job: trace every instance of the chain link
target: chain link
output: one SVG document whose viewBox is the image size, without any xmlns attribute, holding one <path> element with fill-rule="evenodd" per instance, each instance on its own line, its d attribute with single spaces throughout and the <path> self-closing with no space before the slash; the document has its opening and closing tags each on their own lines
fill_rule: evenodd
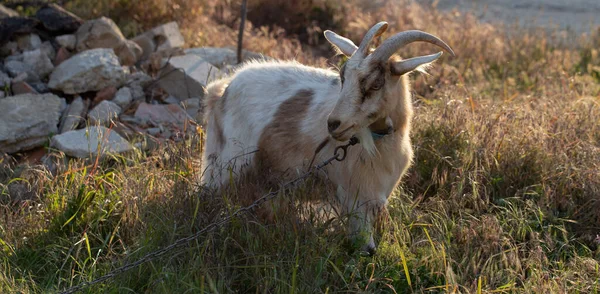
<svg viewBox="0 0 600 294">
<path fill-rule="evenodd" d="M 339 146 L 335 148 L 333 156 L 323 162 L 319 165 L 300 176 L 286 183 L 279 189 L 264 195 L 248 206 L 240 208 L 230 215 L 216 222 L 210 224 L 194 234 L 184 238 L 179 239 L 170 245 L 161 249 L 152 252 L 146 255 L 134 262 L 129 263 L 114 270 L 103 276 L 88 282 L 83 282 L 75 286 L 66 289 L 59 293 L 64 294 L 74 293 L 96 284 L 101 283 L 140 265 L 158 258 L 173 250 L 183 246 L 194 240 L 198 239 L 202 235 L 226 224 L 243 213 L 250 211 L 264 203 L 276 197 L 280 192 L 290 188 L 305 180 L 315 172 L 321 170 L 333 161 L 343 161 L 346 157 L 348 147 L 355 145 L 359 142 L 357 138 L 352 137 L 348 144 Z"/>
</svg>

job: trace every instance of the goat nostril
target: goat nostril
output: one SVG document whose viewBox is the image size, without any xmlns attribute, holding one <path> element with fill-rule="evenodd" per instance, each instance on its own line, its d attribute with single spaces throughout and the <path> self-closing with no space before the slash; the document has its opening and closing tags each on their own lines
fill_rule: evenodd
<svg viewBox="0 0 600 294">
<path fill-rule="evenodd" d="M 329 132 L 335 131 L 340 125 L 342 123 L 338 120 L 332 120 L 328 121 L 328 128 Z"/>
</svg>

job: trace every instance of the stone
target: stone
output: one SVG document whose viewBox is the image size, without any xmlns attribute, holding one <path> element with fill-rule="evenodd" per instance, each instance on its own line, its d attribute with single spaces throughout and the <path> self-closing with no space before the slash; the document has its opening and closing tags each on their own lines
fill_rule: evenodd
<svg viewBox="0 0 600 294">
<path fill-rule="evenodd" d="M 12 83 L 11 88 L 13 95 L 30 94 L 39 94 L 39 92 L 25 81 L 18 81 Z"/>
<path fill-rule="evenodd" d="M 6 96 L 5 92 L 1 89 L 0 90 L 0 99 L 2 99 L 6 97 Z"/>
<path fill-rule="evenodd" d="M 20 74 L 25 73 L 32 72 L 32 68 L 27 64 L 21 61 L 12 59 L 14 60 L 7 60 L 4 65 L 4 68 L 10 76 L 15 77 L 19 76 Z"/>
<path fill-rule="evenodd" d="M 135 113 L 135 117 L 141 120 L 150 121 L 160 124 L 170 124 L 175 126 L 183 130 L 185 126 L 191 119 L 185 111 L 185 110 L 178 105 L 174 104 L 162 105 L 154 105 L 146 103 L 141 103 L 138 107 Z"/>
<path fill-rule="evenodd" d="M 136 72 L 129 75 L 127 80 L 127 84 L 131 91 L 133 101 L 134 100 L 140 100 L 145 99 L 145 95 L 144 88 L 148 86 L 154 80 L 150 76 L 145 73 L 141 71 L 140 72 Z"/>
<path fill-rule="evenodd" d="M 57 66 L 63 62 L 64 61 L 70 58 L 73 55 L 64 47 L 60 47 L 56 54 L 56 55 L 53 61 L 54 65 Z"/>
<path fill-rule="evenodd" d="M 18 45 L 16 42 L 12 41 L 11 42 L 7 42 L 0 47 L 0 56 L 8 56 L 13 55 L 18 53 Z"/>
<path fill-rule="evenodd" d="M 170 58 L 166 66 L 161 72 L 158 85 L 169 94 L 177 98 L 181 101 L 191 98 L 203 98 L 206 84 L 220 76 L 219 69 L 195 55 L 184 55 Z"/>
<path fill-rule="evenodd" d="M 183 36 L 180 31 L 177 23 L 173 21 L 154 28 L 136 37 L 132 40 L 138 44 L 143 51 L 142 59 L 147 59 L 151 53 L 164 50 L 183 47 L 185 43 Z"/>
<path fill-rule="evenodd" d="M 203 110 L 201 100 L 198 98 L 191 98 L 181 102 L 182 106 L 190 117 L 195 119 L 198 123 L 202 121 L 202 112 Z"/>
<path fill-rule="evenodd" d="M 54 60 L 56 56 L 56 51 L 53 45 L 48 41 L 46 41 L 42 43 L 41 49 L 44 54 L 51 60 Z"/>
<path fill-rule="evenodd" d="M 111 19 L 103 17 L 85 22 L 77 31 L 75 35 L 77 40 L 75 48 L 79 52 L 96 48 L 112 48 L 122 64 L 127 66 L 135 64 L 141 55 L 142 54 L 142 50 L 135 42 L 129 41 L 125 38 L 115 23 Z"/>
<path fill-rule="evenodd" d="M 115 96 L 112 101 L 118 105 L 123 109 L 125 109 L 133 100 L 131 89 L 128 87 L 123 87 L 116 92 Z"/>
<path fill-rule="evenodd" d="M 34 50 L 40 48 L 42 44 L 40 37 L 36 34 L 26 34 L 28 35 L 23 35 L 18 37 L 16 41 L 20 50 L 24 51 L 29 50 Z"/>
<path fill-rule="evenodd" d="M 76 38 L 74 34 L 67 34 L 65 35 L 57 36 L 55 39 L 56 41 L 60 46 L 65 48 L 69 50 L 74 50 L 76 45 Z"/>
<path fill-rule="evenodd" d="M 172 96 L 169 96 L 163 99 L 164 104 L 165 103 L 170 104 L 179 104 L 180 102 L 180 100 Z"/>
<path fill-rule="evenodd" d="M 29 34 L 33 32 L 35 28 L 39 23 L 39 20 L 34 18 L 22 17 L 9 17 L 5 18 L 0 18 L 0 44 L 7 42 L 15 35 Z"/>
<path fill-rule="evenodd" d="M 5 73 L 2 71 L 0 71 L 0 89 L 4 89 L 5 87 L 9 86 L 11 82 L 11 78 Z"/>
<path fill-rule="evenodd" d="M 115 103 L 110 101 L 104 100 L 96 106 L 88 113 L 88 117 L 90 121 L 93 125 L 110 125 L 112 120 L 116 120 L 123 110 Z"/>
<path fill-rule="evenodd" d="M 28 83 L 33 89 L 39 93 L 46 93 L 50 92 L 50 90 L 45 83 L 41 82 L 30 82 L 32 83 Z"/>
<path fill-rule="evenodd" d="M 23 72 L 18 75 L 12 79 L 12 82 L 19 82 L 24 81 L 30 84 L 39 83 L 41 82 L 40 77 L 33 73 L 34 72 L 28 71 L 30 72 Z"/>
<path fill-rule="evenodd" d="M 38 198 L 36 191 L 25 181 L 15 181 L 8 184 L 8 193 L 10 200 L 14 202 L 29 201 Z"/>
<path fill-rule="evenodd" d="M 47 55 L 40 49 L 34 49 L 36 50 L 26 51 L 23 54 L 23 62 L 32 70 L 42 79 L 46 77 L 53 71 L 54 67 L 53 63 Z"/>
<path fill-rule="evenodd" d="M 50 76 L 49 88 L 62 91 L 67 94 L 77 94 L 92 91 L 97 91 L 111 86 L 118 87 L 122 86 L 125 81 L 128 70 L 120 65 L 117 57 L 114 53 L 112 49 L 99 48 L 82 52 L 64 61 L 57 66 Z"/>
<path fill-rule="evenodd" d="M 44 145 L 48 140 L 48 136 L 58 132 L 58 124 L 62 111 L 66 104 L 65 100 L 53 94 L 25 94 L 5 98 L 0 101 L 0 152 L 12 153 L 30 149 Z"/>
<path fill-rule="evenodd" d="M 190 48 L 185 50 L 185 54 L 189 54 L 196 55 L 200 57 L 210 63 L 222 69 L 227 65 L 237 65 L 237 51 L 230 48 L 204 47 L 200 47 L 198 48 Z M 251 60 L 268 60 L 272 58 L 253 52 L 245 50 L 242 50 L 242 63 Z"/>
<path fill-rule="evenodd" d="M 90 158 L 103 157 L 112 154 L 118 154 L 134 150 L 133 146 L 116 132 L 102 126 L 91 126 L 83 129 L 70 131 L 54 136 L 51 141 L 51 146 L 63 152 L 69 156 L 81 158 Z"/>
<path fill-rule="evenodd" d="M 74 99 L 65 111 L 62 116 L 60 124 L 59 133 L 64 133 L 68 131 L 75 130 L 84 119 L 86 113 L 89 106 L 89 100 L 84 100 L 79 96 Z"/>
<path fill-rule="evenodd" d="M 14 17 L 18 17 L 20 15 L 15 10 L 8 8 L 1 4 L 0 5 L 0 18 Z"/>
<path fill-rule="evenodd" d="M 72 33 L 78 30 L 81 25 L 83 24 L 83 20 L 74 14 L 55 4 L 46 4 L 37 11 L 35 16 L 42 24 L 45 29 L 55 34 L 64 33 Z"/>
<path fill-rule="evenodd" d="M 113 86 L 110 86 L 96 93 L 96 95 L 92 103 L 93 105 L 97 105 L 101 102 L 105 100 L 112 100 L 115 95 L 117 91 L 117 88 Z"/>
</svg>

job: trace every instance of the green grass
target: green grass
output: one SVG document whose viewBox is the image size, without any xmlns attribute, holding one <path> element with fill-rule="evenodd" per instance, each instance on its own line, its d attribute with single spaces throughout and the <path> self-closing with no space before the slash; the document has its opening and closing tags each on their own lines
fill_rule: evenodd
<svg viewBox="0 0 600 294">
<path fill-rule="evenodd" d="M 444 14 L 430 7 L 395 2 L 376 8 L 348 9 L 348 36 L 357 41 L 369 26 L 379 20 L 389 20 L 391 32 L 415 27 L 441 36 L 459 55 L 455 58 L 445 57 L 432 68 L 429 76 L 413 76 L 416 109 L 412 135 L 416 161 L 393 196 L 377 234 L 378 254 L 369 258 L 353 251 L 345 236 L 345 219 L 319 214 L 293 200 L 317 194 L 310 182 L 266 205 L 276 210 L 274 219 L 266 220 L 261 209 L 190 242 L 189 246 L 120 275 L 105 283 L 91 287 L 85 292 L 134 293 L 219 293 L 228 292 L 259 293 L 324 293 L 357 292 L 382 293 L 600 293 L 600 252 L 597 235 L 600 230 L 600 85 L 598 78 L 600 30 L 566 44 L 558 32 L 554 35 L 525 31 L 508 39 L 504 29 L 478 23 L 472 15 Z M 208 224 L 227 216 L 244 203 L 238 200 L 249 189 L 231 189 L 215 197 L 207 196 L 198 185 L 201 145 L 197 138 L 184 142 L 167 144 L 157 151 L 130 154 L 97 163 L 72 160 L 54 175 L 39 166 L 19 166 L 7 158 L 0 162 L 0 292 L 39 293 L 53 292 L 99 277 L 120 266 L 195 233 Z M 280 58 L 296 58 L 307 64 L 326 65 L 326 57 L 306 50 L 297 41 L 251 26 L 247 32 L 247 48 Z M 235 30 L 214 21 L 208 9 L 198 20 L 182 19 L 183 32 L 191 45 L 219 46 L 235 44 Z M 39 196 L 13 200 L 13 187 L 18 184 Z M 412 45 L 400 51 L 403 56 L 413 56 L 432 49 L 426 46 Z M 107 0 L 105 8 L 119 16 L 119 6 Z M 145 28 L 163 20 L 163 15 L 147 23 L 140 21 Z M 210 38 L 218 31 L 220 38 Z"/>
</svg>

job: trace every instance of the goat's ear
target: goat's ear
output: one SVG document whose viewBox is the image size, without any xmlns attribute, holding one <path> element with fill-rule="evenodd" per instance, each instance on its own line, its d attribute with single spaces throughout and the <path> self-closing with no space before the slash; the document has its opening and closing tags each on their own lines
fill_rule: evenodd
<svg viewBox="0 0 600 294">
<path fill-rule="evenodd" d="M 407 59 L 395 62 L 391 62 L 391 73 L 394 75 L 403 75 L 407 73 L 411 72 L 415 70 L 424 70 L 429 66 L 444 53 L 440 52 L 439 53 Z"/>
<path fill-rule="evenodd" d="M 348 57 L 352 56 L 354 53 L 358 48 L 352 41 L 333 32 L 334 31 L 326 30 L 324 33 L 325 38 L 336 48 L 342 53 Z"/>
</svg>

